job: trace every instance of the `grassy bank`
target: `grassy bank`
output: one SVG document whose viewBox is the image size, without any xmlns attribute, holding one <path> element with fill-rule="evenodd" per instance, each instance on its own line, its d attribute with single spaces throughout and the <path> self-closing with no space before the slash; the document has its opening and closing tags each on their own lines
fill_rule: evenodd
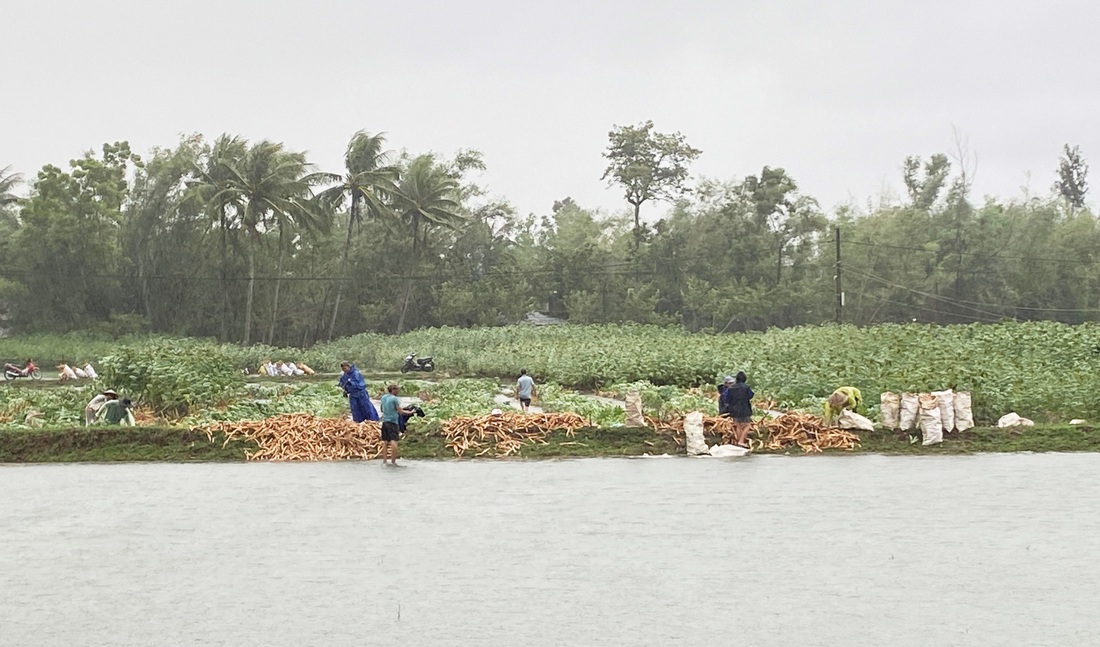
<svg viewBox="0 0 1100 647">
<path fill-rule="evenodd" d="M 160 461 L 165 462 L 189 462 L 244 461 L 245 452 L 256 448 L 252 444 L 238 440 L 223 447 L 222 437 L 210 443 L 204 433 L 169 427 L 99 427 L 38 430 L 0 430 L 0 462 L 11 463 Z M 940 446 L 923 447 L 919 442 L 911 444 L 905 434 L 878 432 L 861 434 L 861 447 L 854 451 L 828 451 L 830 455 L 873 454 L 927 456 L 997 452 L 1100 452 L 1100 430 L 1090 426 L 1039 425 L 1029 428 L 1010 429 L 978 428 L 962 433 L 948 435 Z M 649 429 L 617 427 L 579 430 L 572 438 L 560 433 L 551 435 L 546 445 L 526 445 L 518 458 L 537 459 L 637 456 L 684 453 L 670 434 L 658 434 Z M 453 459 L 454 455 L 439 434 L 421 432 L 407 435 L 401 442 L 402 457 L 410 459 Z M 788 452 L 758 452 L 803 455 L 796 447 Z"/>
</svg>

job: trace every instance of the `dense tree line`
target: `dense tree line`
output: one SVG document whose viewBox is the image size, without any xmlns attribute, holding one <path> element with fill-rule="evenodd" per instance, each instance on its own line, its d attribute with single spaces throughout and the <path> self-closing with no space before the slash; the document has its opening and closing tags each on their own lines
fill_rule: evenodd
<svg viewBox="0 0 1100 647">
<path fill-rule="evenodd" d="M 1096 320 L 1100 310 L 1100 227 L 1085 203 L 1087 167 L 1079 150 L 1066 146 L 1050 193 L 1008 200 L 973 197 L 965 164 L 942 155 L 904 160 L 900 169 L 907 196 L 864 208 L 848 206 L 827 214 L 782 168 L 768 167 L 737 181 L 700 180 L 687 192 L 687 165 L 700 154 L 680 136 L 657 133 L 649 123 L 610 132 L 605 179 L 624 190 L 630 209 L 619 215 L 598 214 L 564 197 L 545 213 L 522 215 L 469 180 L 472 171 L 485 169 L 478 151 L 462 151 L 450 158 L 392 152 L 381 134 L 357 133 L 348 145 L 345 170 L 324 172 L 279 143 L 224 136 L 210 142 L 197 135 L 141 158 L 124 142 L 112 143 L 61 166 L 46 165 L 31 179 L 0 170 L 0 327 L 21 331 L 155 332 L 297 346 L 367 330 L 395 333 L 427 325 L 496 325 L 519 321 L 534 309 L 577 322 L 638 322 L 680 324 L 692 330 L 734 331 L 827 322 L 836 318 L 836 234 L 839 230 L 844 321 L 860 324 L 917 320 L 943 323 L 1016 319 Z M 662 199 L 672 207 L 651 225 L 640 217 L 641 206 Z"/>
</svg>

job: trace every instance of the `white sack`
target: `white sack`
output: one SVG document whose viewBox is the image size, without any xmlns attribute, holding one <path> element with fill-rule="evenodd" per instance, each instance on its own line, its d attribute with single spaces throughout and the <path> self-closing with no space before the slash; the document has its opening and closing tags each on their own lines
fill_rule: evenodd
<svg viewBox="0 0 1100 647">
<path fill-rule="evenodd" d="M 919 399 L 917 394 L 911 393 L 902 393 L 900 401 L 899 424 L 899 429 L 903 431 L 908 431 L 917 427 L 919 419 Z"/>
<path fill-rule="evenodd" d="M 84 379 L 89 377 L 86 371 L 79 367 L 74 367 L 73 371 L 77 378 Z"/>
<path fill-rule="evenodd" d="M 647 426 L 644 417 L 641 397 L 639 393 L 635 391 L 631 391 L 626 394 L 625 399 L 625 413 L 626 417 L 625 422 L 627 427 L 633 427 L 638 428 Z"/>
<path fill-rule="evenodd" d="M 899 428 L 901 399 L 898 394 L 890 392 L 885 392 L 880 395 L 881 406 L 880 417 L 882 426 L 891 430 L 895 430 Z"/>
<path fill-rule="evenodd" d="M 89 363 L 85 365 L 84 370 L 87 375 L 88 379 L 97 379 L 98 375 L 91 364 Z"/>
<path fill-rule="evenodd" d="M 997 426 L 1000 428 L 1005 428 L 1019 426 L 1033 426 L 1034 422 L 1032 420 L 1024 418 L 1013 412 L 1012 412 L 1001 417 L 998 421 Z"/>
<path fill-rule="evenodd" d="M 1087 421 L 1083 419 L 1072 419 L 1069 424 L 1074 425 L 1079 425 L 1086 424 Z"/>
<path fill-rule="evenodd" d="M 965 431 L 974 427 L 971 394 L 968 392 L 957 392 L 954 396 L 954 417 L 955 429 L 960 432 Z"/>
<path fill-rule="evenodd" d="M 716 445 L 709 448 L 709 455 L 716 457 L 738 457 L 747 455 L 751 451 L 747 448 L 734 445 Z"/>
<path fill-rule="evenodd" d="M 696 455 L 707 454 L 709 450 L 704 437 L 703 416 L 702 412 L 691 412 L 685 417 L 684 426 L 686 441 L 686 447 L 688 455 Z"/>
<path fill-rule="evenodd" d="M 954 416 L 954 392 L 950 389 L 933 392 L 929 395 L 936 396 L 940 410 L 940 415 L 942 431 L 947 432 L 953 431 L 955 427 Z"/>
<path fill-rule="evenodd" d="M 874 431 L 874 426 L 872 421 L 865 417 L 849 410 L 843 410 L 838 418 L 837 423 L 841 429 L 853 429 L 871 432 Z"/>
<path fill-rule="evenodd" d="M 919 397 L 920 425 L 923 435 L 923 445 L 926 446 L 941 443 L 943 439 L 942 433 L 943 429 L 940 414 L 939 398 L 930 394 L 922 393 Z"/>
</svg>

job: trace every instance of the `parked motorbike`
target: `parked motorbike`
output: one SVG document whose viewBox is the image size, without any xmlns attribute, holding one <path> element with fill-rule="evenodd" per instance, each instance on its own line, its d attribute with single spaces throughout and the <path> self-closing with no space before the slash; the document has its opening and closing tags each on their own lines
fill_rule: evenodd
<svg viewBox="0 0 1100 647">
<path fill-rule="evenodd" d="M 11 380 L 22 377 L 37 380 L 41 379 L 41 375 L 37 367 L 32 360 L 28 360 L 25 366 L 21 368 L 18 366 L 10 363 L 6 363 L 4 369 L 4 376 L 6 380 Z"/>
<path fill-rule="evenodd" d="M 416 358 L 417 352 L 411 352 L 405 357 L 404 364 L 400 369 L 403 374 L 411 371 L 416 372 L 430 372 L 434 371 L 434 365 L 432 356 L 421 358 Z"/>
</svg>

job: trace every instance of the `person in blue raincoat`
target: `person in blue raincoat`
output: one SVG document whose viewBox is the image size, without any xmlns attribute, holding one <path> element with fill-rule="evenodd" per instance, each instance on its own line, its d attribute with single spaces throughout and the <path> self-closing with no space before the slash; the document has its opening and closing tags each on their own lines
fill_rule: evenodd
<svg viewBox="0 0 1100 647">
<path fill-rule="evenodd" d="M 355 422 L 376 421 L 380 418 L 367 393 L 365 381 L 356 366 L 347 362 L 341 364 L 342 373 L 339 384 L 348 400 L 352 417 Z"/>
</svg>

